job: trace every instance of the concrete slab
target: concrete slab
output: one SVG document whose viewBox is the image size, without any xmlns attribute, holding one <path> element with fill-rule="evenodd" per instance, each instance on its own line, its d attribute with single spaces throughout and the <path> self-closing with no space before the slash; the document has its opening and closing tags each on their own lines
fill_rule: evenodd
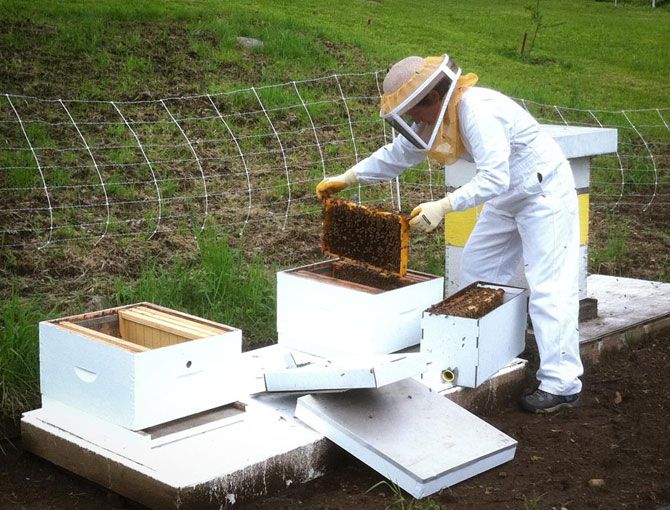
<svg viewBox="0 0 670 510">
<path fill-rule="evenodd" d="M 629 329 L 633 326 L 661 318 L 670 316 L 670 283 L 664 283 L 619 277 L 599 275 L 591 275 L 588 279 L 589 298 L 598 299 L 598 318 L 580 324 L 580 342 L 585 343 L 594 341 L 608 335 Z"/>
<path fill-rule="evenodd" d="M 307 395 L 298 399 L 296 416 L 418 499 L 425 497 L 512 459 L 516 450 L 516 441 L 451 401 L 436 394 L 418 382 L 408 379 L 377 389 L 352 390 L 344 394 Z"/>
<path fill-rule="evenodd" d="M 202 438 L 192 441 L 194 452 L 180 446 L 173 449 L 188 457 L 183 463 L 181 457 L 170 460 L 175 466 L 192 466 L 201 457 L 209 468 L 194 467 L 193 476 L 188 475 L 189 469 L 163 470 L 156 464 L 146 465 L 109 449 L 118 448 L 119 442 L 105 444 L 89 432 L 77 434 L 69 432 L 40 410 L 27 413 L 22 420 L 23 443 L 28 450 L 101 485 L 152 508 L 198 509 L 229 508 L 238 503 L 276 492 L 293 483 L 300 483 L 318 476 L 331 466 L 337 450 L 332 443 L 294 418 L 297 395 L 271 394 L 251 395 L 264 390 L 263 372 L 269 368 L 282 369 L 286 367 L 284 350 L 275 345 L 242 354 L 244 373 L 249 375 L 240 383 L 248 394 L 249 412 L 259 411 L 253 423 L 245 426 L 246 421 L 217 429 L 213 440 Z M 581 324 L 582 355 L 587 367 L 605 350 L 622 346 L 626 341 L 654 333 L 667 333 L 670 329 L 670 284 L 596 275 L 589 276 L 589 297 L 598 298 L 600 318 Z M 469 410 L 489 409 L 516 396 L 522 386 L 533 378 L 524 360 L 515 360 L 477 389 L 465 389 L 426 378 L 421 383 Z"/>
<path fill-rule="evenodd" d="M 185 436 L 183 431 L 153 439 L 144 434 L 113 425 L 71 408 L 66 409 L 49 404 L 44 408 L 24 414 L 22 421 L 23 444 L 28 450 L 80 475 L 152 508 L 205 509 L 225 508 L 239 502 L 282 489 L 291 484 L 305 482 L 322 474 L 330 448 L 322 436 L 292 417 L 295 398 L 280 397 L 248 400 L 244 416 L 227 422 L 223 419 L 217 428 L 213 423 L 208 430 L 193 430 L 192 434 Z"/>
</svg>

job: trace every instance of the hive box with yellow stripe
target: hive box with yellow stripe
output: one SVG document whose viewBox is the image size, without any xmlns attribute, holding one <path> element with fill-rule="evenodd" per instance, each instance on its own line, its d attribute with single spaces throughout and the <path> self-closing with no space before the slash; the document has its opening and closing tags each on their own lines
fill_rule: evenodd
<svg viewBox="0 0 670 510">
<path fill-rule="evenodd" d="M 41 391 L 44 401 L 56 401 L 127 429 L 139 430 L 234 402 L 238 397 L 237 370 L 241 353 L 241 330 L 147 303 L 139 303 L 40 323 L 40 375 Z"/>
<path fill-rule="evenodd" d="M 580 299 L 587 298 L 588 241 L 591 161 L 592 157 L 617 152 L 617 129 L 575 126 L 541 125 L 541 129 L 557 142 L 571 166 L 578 196 L 580 225 L 580 262 L 579 291 Z M 463 250 L 482 210 L 480 206 L 464 211 L 451 213 L 446 216 L 444 225 L 445 239 L 445 288 L 447 295 L 455 292 L 462 287 L 460 267 Z M 468 182 L 476 173 L 476 164 L 461 159 L 454 164 L 445 167 L 445 184 L 449 192 Z M 521 287 L 527 287 L 523 272 L 522 262 L 520 263 L 514 279 L 507 283 Z"/>
</svg>

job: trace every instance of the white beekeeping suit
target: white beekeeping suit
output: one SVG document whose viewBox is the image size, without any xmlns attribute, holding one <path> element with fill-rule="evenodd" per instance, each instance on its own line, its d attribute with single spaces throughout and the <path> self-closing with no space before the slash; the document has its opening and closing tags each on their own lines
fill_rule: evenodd
<svg viewBox="0 0 670 510">
<path fill-rule="evenodd" d="M 529 310 L 540 356 L 540 367 L 537 373 L 540 391 L 527 398 L 540 398 L 541 404 L 526 410 L 548 412 L 560 407 L 578 405 L 583 369 L 579 353 L 578 317 L 579 227 L 577 196 L 570 166 L 557 143 L 541 130 L 537 121 L 514 101 L 500 93 L 485 88 L 471 87 L 464 90 L 457 101 L 455 112 L 463 151 L 458 155 L 476 163 L 477 173 L 471 180 L 439 201 L 421 204 L 413 214 L 423 209 L 430 214 L 424 220 L 432 230 L 447 212 L 464 210 L 484 203 L 480 217 L 464 249 L 462 257 L 462 281 L 464 285 L 478 280 L 506 284 L 511 281 L 521 259 L 530 292 Z M 358 181 L 369 182 L 390 180 L 425 159 L 428 151 L 410 135 L 398 137 L 357 164 L 346 173 L 326 180 L 331 185 L 344 182 L 336 191 Z M 421 125 L 412 124 L 413 135 L 421 132 Z M 548 393 L 547 402 L 542 391 Z"/>
<path fill-rule="evenodd" d="M 541 359 L 541 366 L 537 375 L 542 390 L 559 395 L 572 395 L 581 391 L 582 366 L 579 355 L 578 313 L 579 231 L 577 196 L 570 166 L 556 142 L 541 130 L 535 119 L 508 97 L 494 91 L 474 86 L 462 95 L 458 110 L 462 139 L 467 151 L 466 158 L 473 161 L 478 169 L 475 177 L 449 195 L 453 210 L 460 211 L 485 203 L 478 221 L 463 252 L 462 281 L 465 285 L 477 280 L 506 284 L 513 278 L 519 261 L 523 257 L 524 271 L 530 290 L 530 313 Z M 425 159 L 425 151 L 415 147 L 401 135 L 353 167 L 357 179 L 364 182 L 389 180 Z"/>
</svg>

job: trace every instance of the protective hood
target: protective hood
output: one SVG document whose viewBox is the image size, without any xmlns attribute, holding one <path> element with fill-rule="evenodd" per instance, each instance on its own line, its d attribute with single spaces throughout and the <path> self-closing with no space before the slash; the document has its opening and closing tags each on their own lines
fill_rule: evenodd
<svg viewBox="0 0 670 510">
<path fill-rule="evenodd" d="M 475 74 L 469 74 L 461 77 L 461 70 L 446 54 L 439 57 L 427 57 L 423 59 L 416 57 L 409 57 L 392 67 L 384 82 L 384 94 L 381 100 L 380 116 L 392 125 L 395 130 L 419 149 L 426 150 L 428 157 L 442 164 L 450 164 L 457 160 L 464 149 L 458 131 L 457 104 L 460 97 L 465 90 L 476 83 L 478 78 Z M 438 117 L 434 125 L 422 124 L 418 125 L 413 122 L 408 114 L 432 89 L 446 77 L 449 87 L 443 98 Z"/>
</svg>

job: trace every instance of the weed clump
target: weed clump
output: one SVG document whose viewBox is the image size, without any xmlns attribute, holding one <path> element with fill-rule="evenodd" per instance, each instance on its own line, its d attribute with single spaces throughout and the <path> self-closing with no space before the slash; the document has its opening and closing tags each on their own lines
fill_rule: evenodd
<svg viewBox="0 0 670 510">
<path fill-rule="evenodd" d="M 206 231 L 199 237 L 199 252 L 197 258 L 190 262 L 179 258 L 170 266 L 154 262 L 146 265 L 135 282 L 129 284 L 119 279 L 113 305 L 118 306 L 145 301 L 182 311 L 217 322 L 242 328 L 245 348 L 267 344 L 274 340 L 274 325 L 276 321 L 276 298 L 273 274 L 267 270 L 260 259 L 246 261 L 241 252 L 231 247 L 225 237 L 217 237 L 213 231 Z"/>
<path fill-rule="evenodd" d="M 39 381 L 38 322 L 46 318 L 31 301 L 20 299 L 17 295 L 13 295 L 0 306 L 0 418 L 5 417 L 10 419 L 17 420 L 21 413 L 35 407 L 39 402 Z M 0 440 L 3 433 L 0 429 Z"/>
</svg>

